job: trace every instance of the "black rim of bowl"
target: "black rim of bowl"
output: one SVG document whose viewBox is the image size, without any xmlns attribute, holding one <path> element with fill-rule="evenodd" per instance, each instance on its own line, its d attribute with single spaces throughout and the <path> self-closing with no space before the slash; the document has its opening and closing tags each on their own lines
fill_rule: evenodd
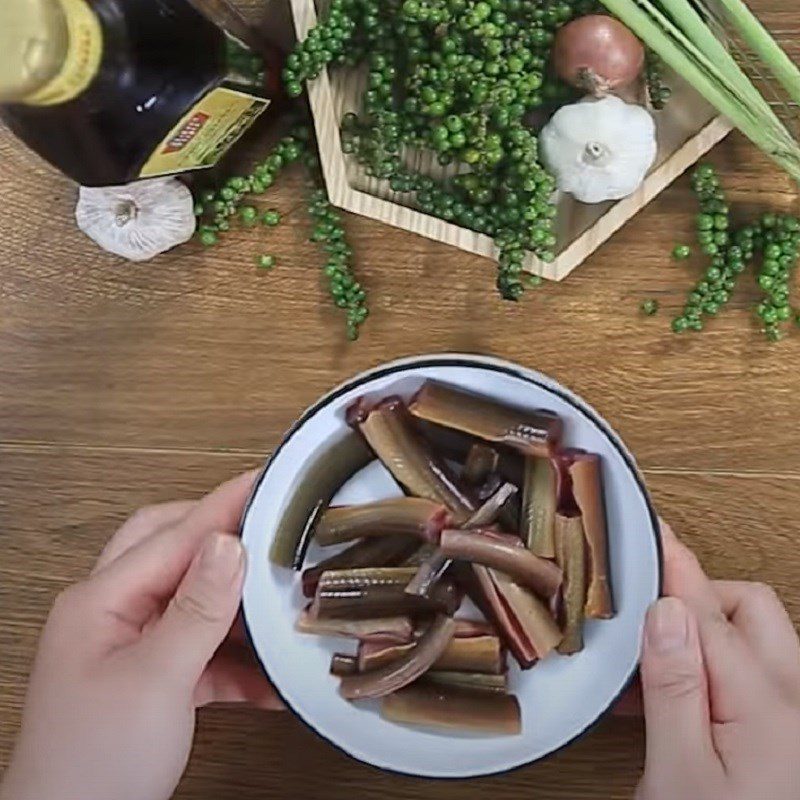
<svg viewBox="0 0 800 800">
<path fill-rule="evenodd" d="M 657 551 L 657 590 L 660 597 L 663 587 L 663 551 L 658 518 L 638 467 L 620 438 L 601 417 L 580 398 L 563 389 L 552 379 L 553 386 L 546 385 L 528 373 L 527 369 L 493 357 L 454 354 L 445 356 L 427 356 L 411 357 L 366 371 L 347 381 L 322 397 L 304 412 L 285 434 L 257 477 L 244 509 L 240 526 L 242 532 L 252 505 L 275 459 L 294 434 L 312 417 L 339 397 L 366 383 L 398 373 L 430 367 L 461 367 L 486 369 L 520 379 L 562 399 L 602 431 L 611 444 L 620 454 L 633 477 L 645 502 L 651 523 L 651 531 Z M 243 620 L 246 634 L 262 670 L 286 708 L 310 730 L 333 747 L 359 763 L 389 773 L 421 779 L 446 781 L 474 779 L 506 774 L 552 757 L 587 735 L 606 715 L 622 696 L 638 672 L 638 659 L 618 692 L 601 712 L 580 731 L 559 747 L 537 758 L 508 767 L 472 775 L 450 776 L 430 776 L 396 768 L 378 765 L 363 759 L 321 732 L 298 712 L 274 683 L 255 643 L 250 627 L 247 609 L 243 603 Z"/>
</svg>

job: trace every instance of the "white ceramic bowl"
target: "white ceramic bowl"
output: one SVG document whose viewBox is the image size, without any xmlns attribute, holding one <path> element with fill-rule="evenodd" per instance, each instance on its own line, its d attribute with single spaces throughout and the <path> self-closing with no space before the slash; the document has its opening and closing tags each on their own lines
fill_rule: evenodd
<svg viewBox="0 0 800 800">
<path fill-rule="evenodd" d="M 320 400 L 299 419 L 268 462 L 256 486 L 243 521 L 243 540 L 248 553 L 248 570 L 244 592 L 244 616 L 251 640 L 265 671 L 288 707 L 315 732 L 356 759 L 388 770 L 425 777 L 462 778 L 502 772 L 540 759 L 578 738 L 610 708 L 636 672 L 645 610 L 659 595 L 661 579 L 661 551 L 656 517 L 632 456 L 606 422 L 579 398 L 541 374 L 496 359 L 469 355 L 437 355 L 396 361 L 355 377 Z M 521 406 L 557 412 L 565 421 L 565 444 L 601 454 L 610 543 L 610 567 L 617 614 L 612 621 L 589 621 L 585 628 L 585 650 L 572 657 L 552 655 L 526 673 L 513 668 L 509 680 L 522 708 L 523 732 L 516 736 L 468 736 L 404 726 L 380 719 L 376 703 L 350 703 L 338 696 L 336 679 L 328 673 L 332 652 L 352 650 L 352 642 L 296 633 L 293 625 L 305 602 L 300 591 L 298 573 L 271 565 L 267 554 L 289 490 L 316 456 L 347 433 L 344 410 L 360 396 L 410 395 L 427 379 L 435 379 Z M 363 502 L 401 493 L 383 466 L 374 461 L 346 484 L 333 502 Z M 311 549 L 306 563 L 314 563 L 322 552 Z"/>
</svg>

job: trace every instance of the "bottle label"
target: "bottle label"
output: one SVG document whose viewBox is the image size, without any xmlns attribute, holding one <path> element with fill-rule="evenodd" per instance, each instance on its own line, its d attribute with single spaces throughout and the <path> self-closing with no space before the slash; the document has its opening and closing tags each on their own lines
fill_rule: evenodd
<svg viewBox="0 0 800 800">
<path fill-rule="evenodd" d="M 209 92 L 192 109 L 188 111 L 167 135 L 140 170 L 140 178 L 184 172 L 214 166 L 269 105 L 270 100 L 220 86 Z"/>
<path fill-rule="evenodd" d="M 98 71 L 103 53 L 103 36 L 100 22 L 86 0 L 58 0 L 66 20 L 68 36 L 67 50 L 60 70 L 47 84 L 25 99 L 25 104 L 46 106 L 65 103 L 81 94 L 91 83 Z"/>
</svg>

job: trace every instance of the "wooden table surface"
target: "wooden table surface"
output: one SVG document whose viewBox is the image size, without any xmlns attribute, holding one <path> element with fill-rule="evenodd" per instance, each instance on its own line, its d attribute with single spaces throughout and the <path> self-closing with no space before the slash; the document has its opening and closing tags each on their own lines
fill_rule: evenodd
<svg viewBox="0 0 800 800">
<path fill-rule="evenodd" d="M 76 230 L 72 218 L 76 189 L 0 131 L 0 672 L 0 767 L 9 756 L 39 630 L 55 593 L 87 572 L 103 543 L 127 515 L 139 505 L 181 497 L 197 497 L 228 476 L 260 463 L 302 409 L 339 381 L 389 359 L 420 353 L 458 351 L 494 354 L 547 373 L 584 397 L 614 425 L 638 458 L 661 515 L 671 521 L 713 575 L 771 582 L 800 623 L 800 552 L 795 511 L 800 484 L 800 427 L 797 423 L 800 330 L 775 347 L 755 331 L 749 311 L 757 294 L 749 287 L 739 289 L 730 308 L 701 335 L 677 338 L 667 330 L 700 267 L 699 260 L 676 266 L 668 252 L 692 233 L 693 203 L 685 175 L 560 285 L 545 285 L 516 306 L 500 303 L 493 291 L 492 263 L 365 219 L 346 218 L 361 277 L 370 294 L 373 313 L 358 344 L 345 343 L 340 316 L 332 310 L 321 288 L 318 253 L 308 240 L 301 174 L 287 173 L 270 198 L 286 219 L 276 231 L 236 232 L 223 246 L 209 250 L 192 243 L 147 265 L 126 264 L 102 253 Z M 547 762 L 501 777 L 466 783 L 426 782 L 383 774 L 337 753 L 288 714 L 264 714 L 240 708 L 202 711 L 194 756 L 176 796 L 182 800 L 314 796 L 329 798 L 544 798 L 629 798 L 641 769 L 643 736 L 639 721 L 607 719 L 585 738 Z M 795 187 L 736 133 L 713 153 L 736 209 L 746 215 L 764 208 L 800 211 Z M 800 34 L 792 0 L 761 1 L 774 29 Z M 273 274 L 255 270 L 253 256 L 266 249 L 279 258 Z M 658 298 L 662 313 L 648 320 L 636 311 L 643 298 Z"/>
</svg>

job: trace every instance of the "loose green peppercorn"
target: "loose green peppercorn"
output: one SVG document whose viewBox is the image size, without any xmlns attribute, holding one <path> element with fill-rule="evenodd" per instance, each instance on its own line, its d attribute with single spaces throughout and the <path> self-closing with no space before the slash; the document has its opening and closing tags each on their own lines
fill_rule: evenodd
<svg viewBox="0 0 800 800">
<path fill-rule="evenodd" d="M 257 219 L 258 213 L 256 208 L 250 205 L 246 205 L 239 208 L 239 214 L 240 218 L 245 225 L 251 225 L 255 223 Z"/>
<path fill-rule="evenodd" d="M 212 230 L 202 230 L 200 233 L 200 239 L 201 243 L 205 246 L 211 246 L 215 245 L 218 241 L 218 237 L 216 233 Z"/>
<path fill-rule="evenodd" d="M 642 312 L 647 316 L 651 316 L 655 315 L 658 311 L 659 307 L 659 302 L 655 299 L 648 299 L 643 301 L 640 307 Z"/>
<path fill-rule="evenodd" d="M 263 213 L 262 218 L 262 223 L 266 226 L 273 227 L 279 224 L 281 220 L 281 215 L 277 210 L 271 209 Z"/>
<path fill-rule="evenodd" d="M 688 245 L 676 245 L 673 251 L 672 255 L 675 260 L 684 260 L 688 259 L 691 255 L 691 247 Z"/>
<path fill-rule="evenodd" d="M 711 231 L 714 227 L 714 217 L 709 214 L 702 213 L 697 216 L 696 223 L 697 229 L 700 231 Z"/>
<path fill-rule="evenodd" d="M 276 260 L 274 256 L 266 254 L 262 254 L 257 257 L 257 264 L 259 268 L 267 270 L 271 269 L 275 266 Z"/>
</svg>

